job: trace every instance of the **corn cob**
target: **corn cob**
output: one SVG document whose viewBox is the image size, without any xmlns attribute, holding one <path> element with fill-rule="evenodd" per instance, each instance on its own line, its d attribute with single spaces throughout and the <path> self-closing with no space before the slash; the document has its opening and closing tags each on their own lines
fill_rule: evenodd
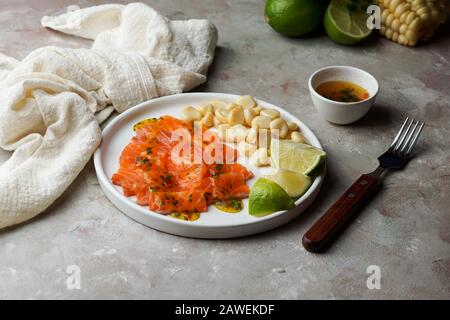
<svg viewBox="0 0 450 320">
<path fill-rule="evenodd" d="M 380 33 L 388 39 L 390 39 L 402 45 L 415 46 L 419 40 L 427 40 L 431 38 L 440 25 L 446 21 L 449 15 L 450 4 L 450 0 L 379 0 L 378 3 L 381 9 L 381 26 Z"/>
</svg>

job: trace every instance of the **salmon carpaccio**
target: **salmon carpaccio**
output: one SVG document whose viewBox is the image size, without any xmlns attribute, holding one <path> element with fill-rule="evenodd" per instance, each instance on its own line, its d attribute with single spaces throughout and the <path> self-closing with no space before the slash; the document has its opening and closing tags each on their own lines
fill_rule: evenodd
<svg viewBox="0 0 450 320">
<path fill-rule="evenodd" d="M 150 210 L 163 214 L 205 212 L 209 205 L 218 201 L 247 198 L 250 190 L 245 182 L 254 175 L 243 166 L 234 162 L 238 155 L 236 150 L 226 145 L 216 136 L 207 138 L 205 134 L 207 128 L 202 128 L 201 143 L 194 144 L 194 128 L 192 124 L 169 116 L 164 117 L 143 120 L 134 126 L 135 135 L 121 153 L 118 170 L 112 177 L 112 182 L 122 187 L 125 196 L 135 196 L 138 204 L 148 206 Z M 174 148 L 182 146 L 181 140 L 172 139 L 172 133 L 178 129 L 184 129 L 190 139 L 188 147 L 191 147 L 190 161 L 181 161 L 171 157 Z M 199 149 L 197 154 L 207 155 L 194 162 L 195 148 Z M 180 153 L 175 153 L 188 160 L 190 155 L 185 155 L 180 147 Z M 221 152 L 221 157 L 217 157 L 216 152 Z M 204 150 L 215 150 L 209 153 Z"/>
</svg>

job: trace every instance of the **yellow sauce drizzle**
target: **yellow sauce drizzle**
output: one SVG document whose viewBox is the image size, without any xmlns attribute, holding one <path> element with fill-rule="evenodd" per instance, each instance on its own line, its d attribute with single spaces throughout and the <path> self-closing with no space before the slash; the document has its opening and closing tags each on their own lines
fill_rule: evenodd
<svg viewBox="0 0 450 320">
<path fill-rule="evenodd" d="M 158 120 L 157 118 L 149 118 L 140 121 L 133 126 L 133 130 L 136 131 L 138 130 L 147 124 L 150 123 L 154 122 Z"/>
<path fill-rule="evenodd" d="M 200 218 L 200 213 L 197 212 L 187 213 L 188 212 L 182 213 L 178 213 L 176 212 L 169 215 L 174 218 L 186 221 L 194 221 Z"/>
<path fill-rule="evenodd" d="M 228 200 L 224 201 L 220 201 L 215 203 L 214 206 L 218 209 L 225 212 L 230 213 L 235 213 L 239 212 L 243 210 L 244 205 L 242 200 Z"/>
</svg>

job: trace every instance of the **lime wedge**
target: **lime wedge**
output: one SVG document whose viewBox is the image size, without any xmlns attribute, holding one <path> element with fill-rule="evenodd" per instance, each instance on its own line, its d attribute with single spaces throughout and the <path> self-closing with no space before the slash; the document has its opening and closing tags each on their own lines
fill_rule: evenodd
<svg viewBox="0 0 450 320">
<path fill-rule="evenodd" d="M 325 13 L 324 20 L 324 27 L 329 37 L 334 41 L 340 44 L 349 45 L 356 43 L 366 38 L 371 34 L 372 30 L 367 27 L 367 20 L 369 16 L 364 10 L 353 9 L 348 7 L 348 2 L 344 0 L 332 0 L 330 3 Z"/>
<path fill-rule="evenodd" d="M 293 171 L 308 175 L 325 160 L 326 154 L 323 150 L 309 145 L 289 140 L 284 140 L 272 139 L 271 146 L 271 160 L 274 167 Z"/>
<path fill-rule="evenodd" d="M 280 185 L 270 180 L 264 178 L 260 178 L 251 186 L 249 197 L 249 212 L 251 216 L 261 217 L 278 211 L 290 209 L 294 207 L 294 202 Z"/>
<path fill-rule="evenodd" d="M 287 193 L 291 198 L 297 198 L 304 194 L 311 184 L 311 178 L 308 176 L 301 173 L 283 169 L 279 168 L 275 173 L 269 175 L 265 175 L 264 177 L 279 184 Z"/>
</svg>

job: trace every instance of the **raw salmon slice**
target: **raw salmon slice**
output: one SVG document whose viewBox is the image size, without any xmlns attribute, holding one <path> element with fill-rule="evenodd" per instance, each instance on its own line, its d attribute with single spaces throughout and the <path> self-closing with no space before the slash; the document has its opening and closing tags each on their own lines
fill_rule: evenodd
<svg viewBox="0 0 450 320">
<path fill-rule="evenodd" d="M 153 211 L 165 214 L 169 214 L 175 212 L 202 212 L 207 211 L 207 203 L 205 198 L 203 195 L 201 190 L 191 190 L 193 191 L 170 192 L 149 192 L 149 209 Z"/>
<path fill-rule="evenodd" d="M 112 177 L 112 182 L 122 187 L 125 196 L 135 196 L 137 204 L 148 205 L 149 209 L 162 214 L 202 212 L 207 211 L 208 205 L 223 200 L 248 198 L 249 190 L 245 182 L 254 175 L 243 166 L 234 162 L 238 155 L 237 150 L 225 145 L 221 140 L 216 138 L 205 140 L 205 136 L 200 136 L 202 141 L 194 143 L 194 128 L 191 124 L 169 116 L 164 116 L 158 119 L 154 118 L 141 121 L 134 126 L 135 135 L 123 150 L 119 160 L 119 169 Z M 181 142 L 172 138 L 172 133 L 179 129 L 183 129 L 189 139 L 187 147 L 192 148 L 192 154 L 183 161 L 173 161 L 172 156 L 172 150 Z M 204 156 L 199 163 L 194 162 L 194 150 Z M 216 157 L 215 152 L 204 153 L 206 148 L 218 150 L 220 157 Z M 217 159 L 226 161 L 220 164 Z"/>
</svg>

